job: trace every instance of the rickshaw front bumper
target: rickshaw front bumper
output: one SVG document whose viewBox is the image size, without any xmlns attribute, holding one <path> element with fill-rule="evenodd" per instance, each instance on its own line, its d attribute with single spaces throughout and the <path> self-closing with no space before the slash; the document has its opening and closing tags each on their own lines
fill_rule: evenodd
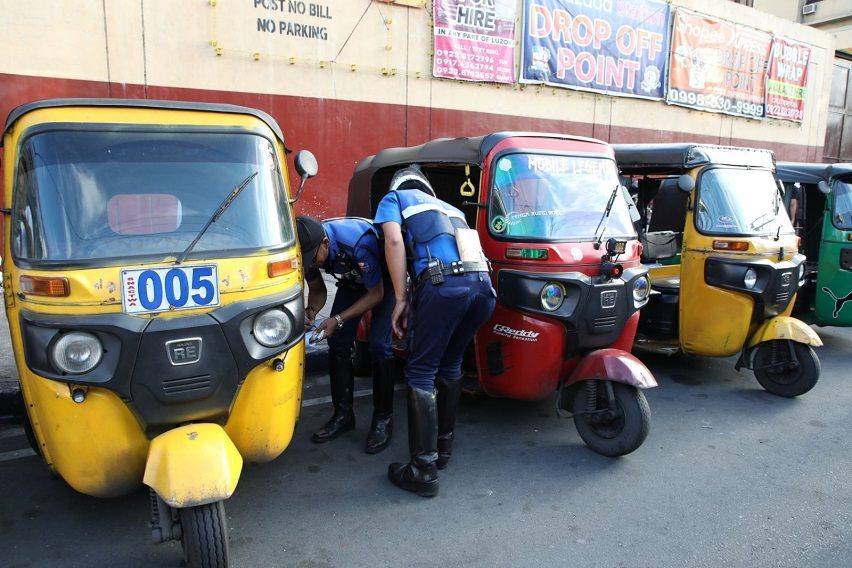
<svg viewBox="0 0 852 568">
<path fill-rule="evenodd" d="M 755 300 L 755 314 L 762 320 L 780 315 L 789 307 L 799 288 L 804 272 L 805 255 L 797 254 L 787 261 L 781 261 L 769 259 L 743 259 L 711 257 L 706 260 L 704 275 L 706 283 L 710 286 L 736 291 L 749 295 Z M 750 270 L 755 279 L 753 286 L 748 286 L 746 277 Z"/>
<path fill-rule="evenodd" d="M 559 320 L 565 327 L 568 337 L 568 354 L 610 346 L 618 340 L 629 318 L 648 302 L 647 296 L 640 300 L 635 300 L 633 292 L 640 278 L 647 277 L 647 269 L 642 266 L 625 270 L 620 279 L 603 279 L 599 277 L 591 277 L 578 272 L 548 273 L 503 269 L 498 272 L 498 302 L 509 309 L 515 309 L 527 314 Z M 557 309 L 549 311 L 543 307 L 541 297 L 544 287 L 551 283 L 562 286 L 565 297 Z"/>
<path fill-rule="evenodd" d="M 297 286 L 284 293 L 228 304 L 205 314 L 149 319 L 124 314 L 50 315 L 21 310 L 20 317 L 26 363 L 30 371 L 41 377 L 75 385 L 104 388 L 112 391 L 131 406 L 148 431 L 160 432 L 171 426 L 192 421 L 209 421 L 224 422 L 242 382 L 262 363 L 290 350 L 302 340 L 303 301 L 301 287 Z M 83 331 L 95 335 L 104 347 L 104 354 L 99 364 L 89 372 L 78 375 L 63 374 L 51 362 L 50 351 L 57 338 L 69 331 Z M 285 310 L 292 319 L 293 329 L 290 337 L 281 345 L 269 348 L 262 345 L 252 336 L 252 324 L 257 314 L 275 307 Z"/>
</svg>

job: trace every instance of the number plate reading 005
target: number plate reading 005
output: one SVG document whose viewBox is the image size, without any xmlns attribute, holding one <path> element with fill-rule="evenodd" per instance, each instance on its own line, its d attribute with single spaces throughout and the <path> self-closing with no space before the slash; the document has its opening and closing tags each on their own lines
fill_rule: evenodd
<svg viewBox="0 0 852 568">
<path fill-rule="evenodd" d="M 122 270 L 123 309 L 127 313 L 151 313 L 167 311 L 173 309 L 187 309 L 219 305 L 219 298 L 217 268 L 214 264 L 201 266 L 178 266 L 162 268 L 150 268 L 139 270 Z"/>
</svg>

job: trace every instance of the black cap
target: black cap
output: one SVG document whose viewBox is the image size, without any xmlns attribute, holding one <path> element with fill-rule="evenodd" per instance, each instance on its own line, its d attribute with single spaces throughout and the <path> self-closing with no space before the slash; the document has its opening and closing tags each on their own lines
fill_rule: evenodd
<svg viewBox="0 0 852 568">
<path fill-rule="evenodd" d="M 298 239 L 301 247 L 305 274 L 311 272 L 314 268 L 314 259 L 318 249 L 326 235 L 322 223 L 314 217 L 306 216 L 298 216 L 296 219 Z"/>
</svg>

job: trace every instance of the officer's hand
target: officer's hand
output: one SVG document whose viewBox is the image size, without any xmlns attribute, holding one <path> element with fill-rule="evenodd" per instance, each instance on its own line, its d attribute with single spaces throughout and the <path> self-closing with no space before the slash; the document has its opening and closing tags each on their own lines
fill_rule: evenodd
<svg viewBox="0 0 852 568">
<path fill-rule="evenodd" d="M 407 327 L 408 312 L 407 311 L 407 301 L 403 300 L 397 300 L 392 315 L 392 327 L 395 335 L 399 338 L 403 338 Z"/>
<path fill-rule="evenodd" d="M 305 329 L 306 329 L 313 325 L 315 321 L 317 315 L 313 308 L 309 307 L 306 308 L 304 313 L 305 325 Z"/>
<path fill-rule="evenodd" d="M 328 318 L 321 324 L 317 328 L 317 334 L 320 330 L 324 330 L 324 338 L 328 338 L 335 333 L 338 329 L 337 321 L 333 318 Z"/>
</svg>

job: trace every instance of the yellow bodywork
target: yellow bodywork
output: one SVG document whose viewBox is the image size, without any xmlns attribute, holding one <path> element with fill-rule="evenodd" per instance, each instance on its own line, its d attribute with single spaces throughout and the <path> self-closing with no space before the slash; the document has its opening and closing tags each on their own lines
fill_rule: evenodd
<svg viewBox="0 0 852 568">
<path fill-rule="evenodd" d="M 20 324 L 20 310 L 58 315 L 122 313 L 120 270 L 167 265 L 169 261 L 74 270 L 29 270 L 12 263 L 10 222 L 4 225 L 3 271 L 5 304 L 20 383 L 37 442 L 44 461 L 78 491 L 102 498 L 134 491 L 144 480 L 172 505 L 208 503 L 228 496 L 234 490 L 243 460 L 262 461 L 275 458 L 289 445 L 299 413 L 304 362 L 304 340 L 278 356 L 286 360 L 285 371 L 276 373 L 268 362 L 259 363 L 249 374 L 237 392 L 225 427 L 213 424 L 195 424 L 175 428 L 151 439 L 131 406 L 110 390 L 86 386 L 86 401 L 76 404 L 70 397 L 70 385 L 45 378 L 32 372 L 26 364 Z M 283 144 L 263 121 L 251 115 L 173 109 L 92 107 L 87 106 L 36 109 L 20 117 L 4 137 L 4 177 L 3 208 L 10 208 L 19 141 L 29 127 L 51 123 L 183 125 L 237 128 L 258 132 L 275 141 L 279 164 L 287 164 Z M 276 277 L 268 276 L 268 262 L 291 259 L 300 267 L 298 246 L 293 245 L 287 251 L 236 258 L 208 258 L 190 261 L 186 265 L 215 263 L 218 268 L 220 307 L 236 302 L 301 290 L 302 276 L 301 267 Z M 22 295 L 19 281 L 22 275 L 67 277 L 71 294 L 56 298 Z M 208 312 L 209 307 L 135 316 L 142 318 L 173 318 Z M 283 183 L 289 195 L 287 168 L 282 167 Z"/>
<path fill-rule="evenodd" d="M 225 499 L 231 496 L 237 485 L 243 461 L 236 447 L 220 425 L 207 423 L 198 423 L 175 428 L 151 440 L 143 482 L 150 487 L 170 506 L 177 508 L 201 505 Z"/>
<path fill-rule="evenodd" d="M 823 344 L 817 333 L 809 326 L 797 319 L 787 316 L 779 316 L 762 323 L 752 335 L 749 340 L 748 347 L 751 348 L 760 343 L 772 340 L 790 340 L 816 347 L 822 346 Z"/>
<path fill-rule="evenodd" d="M 257 366 L 248 376 L 241 387 L 235 401 L 225 429 L 243 457 L 248 461 L 261 462 L 272 460 L 282 453 L 291 440 L 301 407 L 302 385 L 304 358 L 304 342 L 300 342 L 289 351 L 285 359 L 285 368 L 283 372 L 277 372 L 269 366 Z"/>
<path fill-rule="evenodd" d="M 784 235 L 777 241 L 772 237 L 726 237 L 703 235 L 696 230 L 693 218 L 693 211 L 689 210 L 686 215 L 680 265 L 654 266 L 649 269 L 652 283 L 676 283 L 680 286 L 679 305 L 679 342 L 681 350 L 686 353 L 704 356 L 731 356 L 740 352 L 744 346 L 753 344 L 756 330 L 760 326 L 753 323 L 755 301 L 747 294 L 711 286 L 705 282 L 705 263 L 708 258 L 757 259 L 778 259 L 783 249 L 782 260 L 789 260 L 799 251 L 795 235 Z M 750 244 L 748 250 L 740 252 L 722 252 L 713 248 L 713 240 L 727 240 L 746 241 Z M 775 319 L 794 319 L 788 317 L 795 301 L 793 297 L 785 312 Z M 701 168 L 697 168 L 689 173 L 696 179 Z"/>
</svg>

